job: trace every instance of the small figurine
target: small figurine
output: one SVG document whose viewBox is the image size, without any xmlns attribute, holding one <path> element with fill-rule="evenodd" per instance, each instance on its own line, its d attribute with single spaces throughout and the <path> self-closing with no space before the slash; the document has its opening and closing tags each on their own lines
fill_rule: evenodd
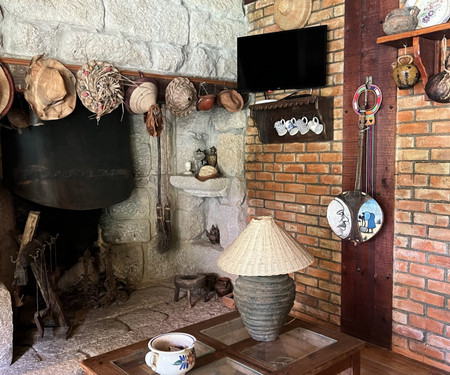
<svg viewBox="0 0 450 375">
<path fill-rule="evenodd" d="M 194 154 L 194 158 L 196 162 L 196 170 L 199 171 L 202 166 L 206 164 L 206 152 L 201 150 L 202 149 L 197 149 Z"/>
<path fill-rule="evenodd" d="M 206 234 L 212 244 L 220 244 L 220 232 L 218 226 L 212 225 L 211 229 L 208 233 L 208 230 L 206 230 Z"/>
<path fill-rule="evenodd" d="M 217 156 L 216 151 L 217 151 L 215 147 L 213 145 L 210 149 L 210 153 L 207 157 L 208 166 L 209 165 L 215 167 L 217 163 Z"/>
</svg>

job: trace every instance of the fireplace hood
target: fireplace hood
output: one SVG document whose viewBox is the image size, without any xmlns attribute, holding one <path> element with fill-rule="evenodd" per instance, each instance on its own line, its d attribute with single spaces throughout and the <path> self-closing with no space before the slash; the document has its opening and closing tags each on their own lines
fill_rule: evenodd
<svg viewBox="0 0 450 375">
<path fill-rule="evenodd" d="M 28 200 L 45 206 L 73 210 L 86 210 L 103 208 L 127 199 L 131 194 L 133 187 L 133 180 L 130 147 L 130 117 L 119 109 L 102 117 L 98 125 L 93 114 L 78 101 L 73 113 L 64 119 L 44 122 L 42 126 L 31 126 L 22 130 L 21 135 L 18 131 L 1 128 L 1 141 L 3 176 L 3 184 L 17 195 Z"/>
</svg>

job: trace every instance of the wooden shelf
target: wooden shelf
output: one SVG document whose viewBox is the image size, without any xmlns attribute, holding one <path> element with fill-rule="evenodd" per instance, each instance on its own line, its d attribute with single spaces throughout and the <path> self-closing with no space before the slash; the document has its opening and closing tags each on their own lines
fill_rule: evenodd
<svg viewBox="0 0 450 375">
<path fill-rule="evenodd" d="M 413 46 L 414 58 L 414 62 L 418 69 L 421 75 L 423 84 L 425 86 L 429 77 L 439 72 L 440 68 L 440 42 L 444 36 L 450 38 L 450 22 L 416 30 L 377 38 L 377 44 L 380 44 L 393 47 L 399 49 L 399 48 Z"/>
<path fill-rule="evenodd" d="M 0 63 L 6 65 L 13 78 L 16 91 L 22 92 L 25 88 L 25 76 L 31 60 L 21 59 L 0 57 Z M 152 73 L 147 73 L 139 71 L 127 70 L 122 70 L 118 68 L 121 74 L 132 80 L 133 80 L 141 76 L 153 78 L 157 81 L 159 86 L 158 95 L 158 102 L 165 102 L 165 90 L 170 81 L 176 77 L 185 75 L 164 75 Z M 218 80 L 198 77 L 187 77 L 194 85 L 198 92 L 200 83 L 203 83 L 208 92 L 217 94 L 225 88 L 234 89 L 237 87 L 237 83 L 233 81 Z M 63 64 L 75 74 L 81 66 L 77 65 Z"/>
<path fill-rule="evenodd" d="M 255 124 L 258 129 L 258 135 L 262 143 L 284 143 L 307 142 L 319 142 L 333 140 L 333 97 L 322 97 L 313 95 L 299 98 L 282 100 L 274 102 L 257 104 L 249 106 L 251 112 L 251 116 L 254 120 Z M 324 125 L 323 132 L 316 134 L 310 131 L 301 136 L 300 132 L 292 136 L 288 133 L 283 136 L 279 136 L 274 128 L 274 123 L 279 120 L 283 119 L 288 120 L 294 117 L 300 119 L 305 116 L 309 121 L 316 116 L 320 123 Z"/>
</svg>

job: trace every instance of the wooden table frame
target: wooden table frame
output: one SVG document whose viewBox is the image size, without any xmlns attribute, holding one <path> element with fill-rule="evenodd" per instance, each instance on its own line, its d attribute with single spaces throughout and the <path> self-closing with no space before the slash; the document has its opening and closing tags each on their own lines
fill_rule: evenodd
<svg viewBox="0 0 450 375">
<path fill-rule="evenodd" d="M 319 325 L 294 318 L 282 327 L 280 334 L 299 327 L 315 332 L 336 340 L 336 342 L 293 362 L 279 370 L 275 370 L 241 353 L 244 348 L 260 343 L 250 338 L 246 339 L 231 345 L 226 345 L 203 334 L 199 331 L 239 317 L 238 312 L 233 312 L 177 330 L 192 334 L 200 341 L 214 348 L 215 352 L 208 354 L 197 359 L 195 369 L 225 357 L 229 357 L 250 367 L 264 374 L 295 375 L 334 375 L 349 368 L 353 369 L 353 375 L 360 375 L 361 352 L 365 345 L 363 341 L 339 332 L 328 329 Z M 89 375 L 125 375 L 123 371 L 112 362 L 146 348 L 149 340 L 144 340 L 137 343 L 102 354 L 85 360 L 81 362 L 81 368 Z"/>
</svg>

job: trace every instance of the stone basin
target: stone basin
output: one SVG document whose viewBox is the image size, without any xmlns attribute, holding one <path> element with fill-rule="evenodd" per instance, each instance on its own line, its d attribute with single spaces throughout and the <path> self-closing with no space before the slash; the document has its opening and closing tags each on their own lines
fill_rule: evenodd
<svg viewBox="0 0 450 375">
<path fill-rule="evenodd" d="M 227 193 L 227 189 L 229 184 L 229 179 L 224 177 L 220 177 L 211 179 L 204 181 L 200 181 L 193 176 L 170 176 L 170 183 L 175 187 L 182 190 L 191 195 L 201 197 L 225 197 Z"/>
</svg>

